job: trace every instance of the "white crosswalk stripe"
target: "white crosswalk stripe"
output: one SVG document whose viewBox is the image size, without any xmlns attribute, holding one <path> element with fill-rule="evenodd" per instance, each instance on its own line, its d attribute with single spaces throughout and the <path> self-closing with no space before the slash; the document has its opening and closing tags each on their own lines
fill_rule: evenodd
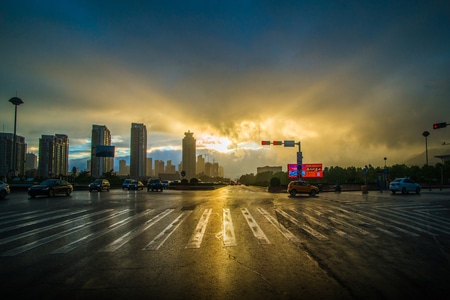
<svg viewBox="0 0 450 300">
<path fill-rule="evenodd" d="M 317 243 L 349 239 L 366 241 L 382 237 L 397 238 L 404 236 L 411 238 L 440 235 L 450 236 L 450 220 L 435 214 L 445 210 L 442 206 L 410 203 L 382 203 L 364 204 L 360 203 L 352 206 L 326 205 L 266 208 L 258 207 L 220 208 L 204 208 L 177 212 L 174 208 L 158 211 L 150 209 L 135 213 L 132 209 L 113 210 L 107 209 L 95 211 L 87 210 L 56 210 L 48 211 L 42 210 L 23 213 L 0 213 L 0 224 L 4 225 L 0 230 L 0 256 L 15 256 L 47 244 L 51 247 L 57 244 L 48 254 L 66 254 L 101 238 L 110 243 L 96 251 L 103 252 L 114 252 L 134 239 L 152 236 L 141 250 L 148 251 L 162 251 L 167 240 L 182 226 L 186 232 L 186 226 L 192 226 L 190 238 L 183 249 L 198 249 L 202 247 L 205 237 L 212 237 L 205 234 L 208 228 L 214 232 L 219 232 L 214 236 L 221 241 L 221 247 L 234 247 L 241 243 L 253 242 L 257 245 L 270 245 L 280 237 L 298 246 L 307 241 Z M 253 241 L 248 241 L 238 237 L 236 233 L 242 234 L 242 229 L 252 233 L 245 238 L 252 237 Z M 197 223 L 185 222 L 193 215 L 200 217 Z M 212 217 L 219 218 L 220 229 L 217 220 L 210 222 Z M 279 234 L 278 238 L 266 234 Z M 236 232 L 236 223 L 240 226 Z M 111 239 L 119 234 L 119 238 Z"/>
</svg>

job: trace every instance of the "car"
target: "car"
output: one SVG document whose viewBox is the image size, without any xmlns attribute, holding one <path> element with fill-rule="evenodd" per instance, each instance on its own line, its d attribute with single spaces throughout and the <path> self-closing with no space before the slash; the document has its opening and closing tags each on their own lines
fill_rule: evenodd
<svg viewBox="0 0 450 300">
<path fill-rule="evenodd" d="M 89 186 L 89 192 L 95 191 L 102 192 L 100 191 L 105 191 L 109 192 L 110 188 L 110 184 L 109 180 L 105 179 L 95 179 Z"/>
<path fill-rule="evenodd" d="M 389 183 L 389 189 L 393 195 L 397 192 L 401 192 L 403 194 L 405 194 L 409 192 L 414 192 L 418 195 L 420 193 L 421 189 L 420 185 L 409 178 L 396 178 L 396 179 Z"/>
<path fill-rule="evenodd" d="M 34 198 L 41 195 L 44 196 L 52 197 L 58 194 L 64 194 L 69 197 L 73 191 L 73 185 L 65 180 L 57 179 L 47 179 L 36 185 L 31 186 L 28 190 L 28 195 L 32 198 Z"/>
<path fill-rule="evenodd" d="M 122 188 L 123 190 L 128 189 L 128 185 L 133 181 L 130 179 L 125 179 L 123 183 L 122 184 Z"/>
<path fill-rule="evenodd" d="M 0 182 L 0 199 L 5 199 L 6 197 L 10 192 L 10 187 L 8 183 L 1 181 Z"/>
<path fill-rule="evenodd" d="M 164 180 L 161 182 L 164 189 L 167 189 L 169 186 L 169 181 L 168 180 Z"/>
<path fill-rule="evenodd" d="M 296 180 L 298 181 L 291 181 L 288 185 L 287 191 L 291 196 L 295 196 L 298 194 L 307 194 L 311 196 L 314 196 L 319 193 L 319 188 L 306 182 L 307 181 L 300 180 Z"/>
<path fill-rule="evenodd" d="M 162 192 L 164 188 L 162 183 L 160 179 L 149 179 L 147 185 L 147 191 L 160 191 Z"/>
<path fill-rule="evenodd" d="M 144 188 L 144 184 L 140 181 L 135 180 L 131 182 L 130 183 L 128 186 L 128 190 L 143 190 Z"/>
</svg>

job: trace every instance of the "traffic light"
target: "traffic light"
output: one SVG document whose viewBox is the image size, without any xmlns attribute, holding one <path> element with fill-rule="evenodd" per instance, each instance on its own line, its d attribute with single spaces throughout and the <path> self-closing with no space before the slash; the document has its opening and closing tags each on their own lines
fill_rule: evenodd
<svg viewBox="0 0 450 300">
<path fill-rule="evenodd" d="M 447 125 L 447 123 L 445 122 L 440 122 L 442 123 L 437 123 L 433 124 L 433 129 L 445 128 Z"/>
<path fill-rule="evenodd" d="M 282 141 L 273 141 L 273 145 L 282 145 Z"/>
<path fill-rule="evenodd" d="M 261 144 L 264 145 L 270 145 L 270 141 L 262 141 Z"/>
</svg>

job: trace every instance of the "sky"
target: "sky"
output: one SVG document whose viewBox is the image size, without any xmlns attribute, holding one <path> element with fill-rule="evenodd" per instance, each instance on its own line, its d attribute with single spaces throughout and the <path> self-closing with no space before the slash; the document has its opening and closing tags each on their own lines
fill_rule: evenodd
<svg viewBox="0 0 450 300">
<path fill-rule="evenodd" d="M 298 147 L 262 146 L 261 140 L 293 140 L 300 143 L 304 163 L 321 163 L 325 166 L 360 167 L 367 165 L 380 166 L 396 164 L 425 151 L 425 147 L 450 151 L 441 143 L 450 141 L 450 128 L 433 130 L 432 123 L 450 122 L 450 1 L 231 1 L 119 1 L 113 0 L 41 1 L 8 0 L 0 2 L 0 100 L 0 119 L 3 132 L 14 132 L 14 107 L 8 100 L 16 95 L 25 102 L 18 107 L 17 134 L 25 137 L 29 151 L 38 154 L 39 138 L 45 134 L 68 134 L 70 141 L 69 165 L 84 169 L 90 154 L 92 124 L 108 126 L 112 135 L 112 144 L 116 146 L 116 160 L 129 155 L 131 123 L 145 123 L 148 133 L 148 157 L 180 163 L 182 140 L 186 131 L 193 132 L 197 142 L 197 154 L 222 165 L 228 178 L 256 172 L 256 167 L 281 165 L 285 172 L 287 163 L 296 163 Z M 423 131 L 431 132 L 425 142 Z"/>
</svg>

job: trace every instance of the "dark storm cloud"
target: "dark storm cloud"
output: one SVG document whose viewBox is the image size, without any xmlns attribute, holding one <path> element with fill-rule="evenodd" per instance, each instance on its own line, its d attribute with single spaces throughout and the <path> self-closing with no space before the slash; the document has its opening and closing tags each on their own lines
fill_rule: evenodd
<svg viewBox="0 0 450 300">
<path fill-rule="evenodd" d="M 450 41 L 448 35 L 450 8 L 445 1 L 364 1 L 354 2 L 320 1 L 70 1 L 9 1 L 0 3 L 0 43 L 7 46 L 1 48 L 0 95 L 5 100 L 0 109 L 0 115 L 7 131 L 11 131 L 13 107 L 6 101 L 17 93 L 26 102 L 19 110 L 19 131 L 35 149 L 40 135 L 64 132 L 82 147 L 89 140 L 92 124 L 106 124 L 123 150 L 127 148 L 131 122 L 144 123 L 149 128 L 150 151 L 157 150 L 162 144 L 171 149 L 178 147 L 185 131 L 192 130 L 200 141 L 213 141 L 212 136 L 229 138 L 229 170 L 234 160 L 242 159 L 239 165 L 254 169 L 265 160 L 269 164 L 285 164 L 291 154 L 264 149 L 259 160 L 251 160 L 261 139 L 301 139 L 305 159 L 337 165 L 358 165 L 387 156 L 398 162 L 408 153 L 423 151 L 423 130 L 431 130 L 432 122 L 448 120 L 450 88 Z M 439 145 L 446 133 L 433 131 L 429 139 L 431 145 Z"/>
</svg>

